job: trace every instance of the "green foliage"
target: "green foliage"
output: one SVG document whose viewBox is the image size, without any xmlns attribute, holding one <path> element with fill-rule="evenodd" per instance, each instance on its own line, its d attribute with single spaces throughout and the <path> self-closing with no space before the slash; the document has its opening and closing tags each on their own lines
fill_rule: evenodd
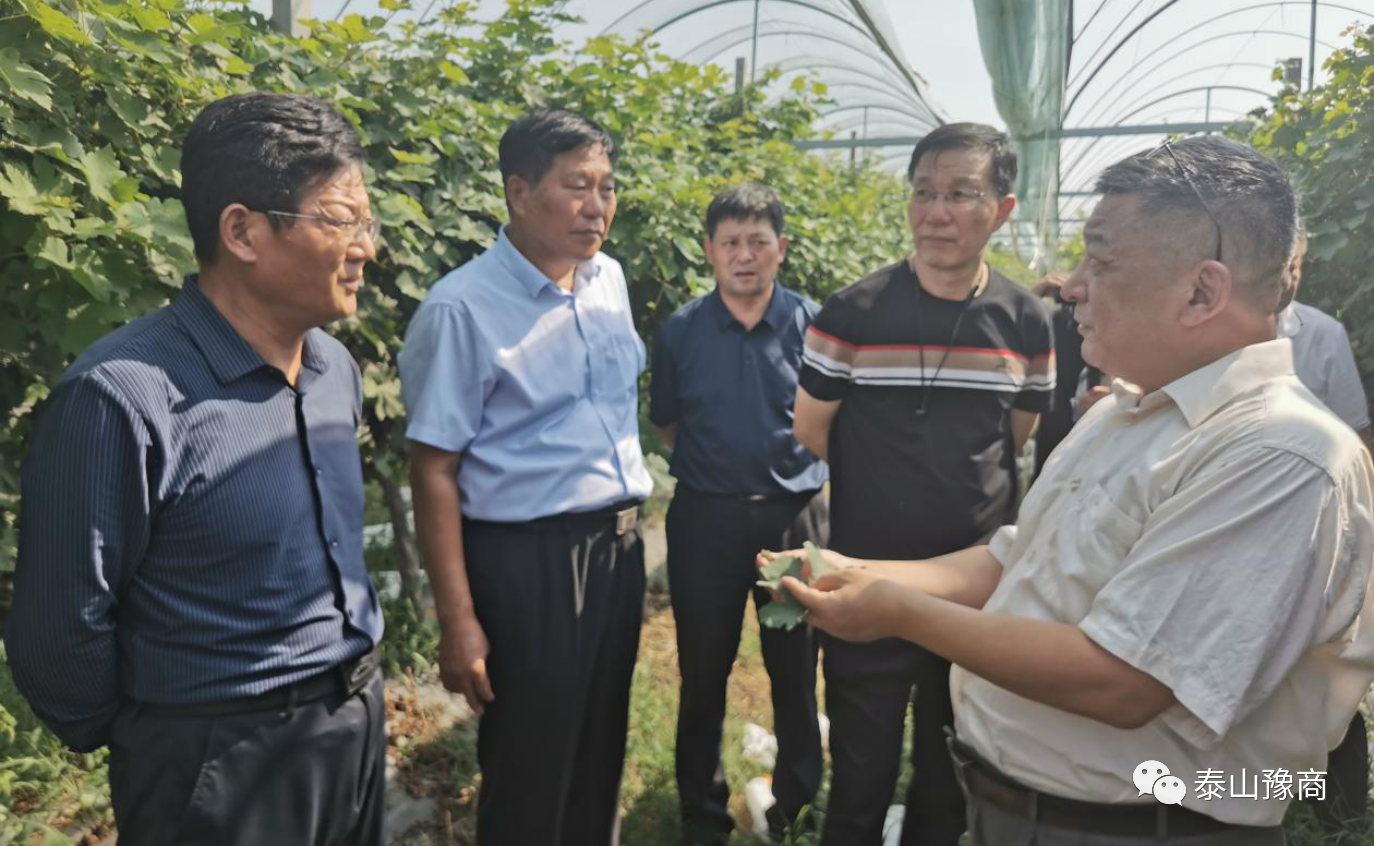
<svg viewBox="0 0 1374 846">
<path fill-rule="evenodd" d="M 763 577 L 755 583 L 771 592 L 776 596 L 759 611 L 759 620 L 762 625 L 773 628 L 791 629 L 803 620 L 807 609 L 781 585 L 782 578 L 789 576 L 809 584 L 827 573 L 831 568 L 825 560 L 819 548 L 809 541 L 805 541 L 804 549 L 811 568 L 806 570 L 802 559 L 795 556 L 775 555 L 770 552 L 763 553 L 768 560 L 759 573 Z"/>
<path fill-rule="evenodd" d="M 1352 45 L 1333 52 L 1325 65 L 1331 76 L 1327 84 L 1306 93 L 1288 87 L 1269 108 L 1254 114 L 1258 123 L 1248 139 L 1259 150 L 1275 157 L 1290 170 L 1301 200 L 1302 213 L 1309 230 L 1309 245 L 1299 298 L 1340 318 L 1348 329 L 1367 392 L 1374 374 L 1374 280 L 1369 273 L 1374 264 L 1374 241 L 1368 237 L 1369 223 L 1374 221 L 1374 185 L 1368 165 L 1374 152 L 1374 27 L 1352 30 Z"/>
<path fill-rule="evenodd" d="M 69 844 L 69 840 L 51 827 L 63 818 L 93 823 L 108 819 L 110 814 L 105 766 L 106 750 L 85 754 L 70 752 L 39 722 L 15 688 L 0 647 L 0 843 Z"/>
<path fill-rule="evenodd" d="M 384 224 L 376 264 L 368 268 L 357 317 L 332 327 L 362 365 L 366 403 L 363 442 L 367 478 L 402 478 L 403 412 L 395 362 L 410 317 L 438 277 L 490 246 L 505 215 L 496 152 L 498 137 L 515 116 L 540 103 L 576 108 L 604 122 L 620 142 L 620 211 L 606 249 L 624 265 L 640 330 L 648 342 L 670 311 L 712 287 L 700 245 L 705 207 L 716 191 L 737 180 L 762 180 L 778 188 L 788 206 L 789 249 L 785 281 L 818 299 L 908 251 L 902 184 L 895 177 L 798 152 L 791 143 L 808 135 L 824 91 L 806 82 L 781 101 L 764 102 L 761 85 L 737 94 L 723 71 L 675 62 L 644 42 L 602 38 L 574 48 L 554 40 L 557 0 L 512 0 L 505 16 L 483 27 L 473 24 L 471 3 L 454 3 L 425 24 L 384 28 L 385 18 L 353 15 L 313 25 L 307 38 L 277 36 L 263 16 L 239 5 L 185 1 L 0 0 L 0 326 L 0 580 L 14 563 L 19 469 L 37 405 L 76 355 L 99 336 L 166 303 L 195 264 L 179 196 L 179 147 L 189 123 L 205 104 L 225 95 L 254 90 L 313 93 L 334 103 L 361 132 L 368 158 L 365 169 L 375 213 Z M 15 693 L 0 663 L 0 843 L 27 838 L 76 804 L 108 816 L 103 756 L 73 756 L 39 725 Z M 387 604 L 386 665 L 391 672 L 431 661 L 438 641 L 433 623 L 400 602 Z"/>
<path fill-rule="evenodd" d="M 419 612 L 407 598 L 383 599 L 382 605 L 385 627 L 381 648 L 384 673 L 389 677 L 403 676 L 408 668 L 422 675 L 433 671 L 438 650 L 439 632 L 437 623 L 432 616 Z"/>
<path fill-rule="evenodd" d="M 790 142 L 809 134 L 821 88 L 802 83 L 786 99 L 766 104 L 759 85 L 737 95 L 723 71 L 675 62 L 644 42 L 600 37 L 575 50 L 554 41 L 555 0 L 512 0 L 505 16 L 481 28 L 472 25 L 470 4 L 456 3 L 427 23 L 383 29 L 385 18 L 352 16 L 314 24 L 308 37 L 288 38 L 271 33 L 266 18 L 245 8 L 170 0 L 108 4 L 97 0 L 0 0 L 0 235 L 0 571 L 13 564 L 18 470 L 35 406 L 75 355 L 97 337 L 167 301 L 194 263 L 179 197 L 179 143 L 190 121 L 207 102 L 230 93 L 258 90 L 314 93 L 336 104 L 363 134 L 374 210 L 385 225 L 376 264 L 368 269 L 358 317 L 333 327 L 362 365 L 366 400 L 364 451 L 369 478 L 401 475 L 402 410 L 395 360 L 408 321 L 433 281 L 490 245 L 505 212 L 496 158 L 497 140 L 514 117 L 537 103 L 573 107 L 601 119 L 620 141 L 620 212 L 606 249 L 624 264 L 641 332 L 649 339 L 670 311 L 711 287 L 710 272 L 699 245 L 705 207 L 717 189 L 741 179 L 763 180 L 779 188 L 789 209 L 788 232 L 794 241 L 783 274 L 795 286 L 818 298 L 907 251 L 901 185 L 894 177 L 797 152 Z"/>
</svg>

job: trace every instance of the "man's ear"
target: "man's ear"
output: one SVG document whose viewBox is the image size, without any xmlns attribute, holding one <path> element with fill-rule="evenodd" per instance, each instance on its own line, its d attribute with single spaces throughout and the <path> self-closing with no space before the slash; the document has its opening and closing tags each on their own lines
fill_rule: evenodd
<svg viewBox="0 0 1374 846">
<path fill-rule="evenodd" d="M 513 216 L 517 215 L 524 217 L 528 209 L 532 186 L 523 176 L 513 175 L 506 180 L 505 187 L 507 204 Z"/>
<path fill-rule="evenodd" d="M 702 246 L 704 254 L 708 262 L 713 265 L 715 261 L 713 239 L 711 235 L 706 235 L 702 241 Z"/>
<path fill-rule="evenodd" d="M 258 260 L 258 250 L 263 239 L 270 236 L 272 227 L 265 214 L 256 214 L 241 204 L 235 203 L 224 207 L 219 219 L 219 235 L 220 247 L 235 256 L 241 263 L 252 264 Z"/>
<path fill-rule="evenodd" d="M 994 231 L 1002 226 L 1009 217 L 1016 205 L 1017 199 L 1014 194 L 1008 194 L 999 201 L 995 220 Z"/>
<path fill-rule="evenodd" d="M 1189 298 L 1182 316 L 1183 325 L 1192 328 L 1202 325 L 1224 311 L 1235 294 L 1235 280 L 1227 266 L 1215 260 L 1205 260 L 1191 270 Z"/>
<path fill-rule="evenodd" d="M 779 257 L 780 261 L 785 260 L 788 246 L 790 242 L 786 236 L 780 236 L 778 240 L 779 248 Z"/>
</svg>

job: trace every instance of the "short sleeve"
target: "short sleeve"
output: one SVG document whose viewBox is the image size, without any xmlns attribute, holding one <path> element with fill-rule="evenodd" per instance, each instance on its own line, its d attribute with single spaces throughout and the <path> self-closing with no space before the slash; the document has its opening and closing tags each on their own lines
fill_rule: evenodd
<svg viewBox="0 0 1374 846">
<path fill-rule="evenodd" d="M 1218 461 L 1163 502 L 1148 519 L 1119 572 L 1104 585 L 1079 628 L 1098 645 L 1169 687 L 1184 709 L 1172 708 L 1160 718 L 1203 747 L 1217 741 L 1271 696 L 1304 653 L 1333 633 L 1325 631 L 1327 618 L 1345 613 L 1329 606 L 1348 603 L 1347 583 L 1369 568 L 1355 559 L 1369 552 L 1367 513 L 1352 523 L 1350 504 L 1325 470 L 1292 451 L 1265 447 Z M 1359 608 L 1354 602 L 1347 614 L 1352 621 Z"/>
<path fill-rule="evenodd" d="M 1328 378 L 1328 390 L 1322 399 L 1333 412 L 1357 432 L 1370 427 L 1367 402 L 1347 333 L 1343 325 L 1337 323 L 1332 333 L 1330 359 L 1331 367 Z"/>
<path fill-rule="evenodd" d="M 1043 304 L 1037 300 L 1030 300 L 1027 305 L 1022 324 L 1023 355 L 1027 358 L 1025 381 L 1013 400 L 1013 407 L 1019 410 L 1042 414 L 1049 412 L 1053 402 L 1056 379 L 1056 368 L 1054 338 L 1052 319 Z"/>
<path fill-rule="evenodd" d="M 416 314 L 409 327 L 403 348 L 398 357 L 403 399 L 408 417 L 406 435 L 408 439 L 450 452 L 460 453 L 466 450 L 476 436 L 482 420 L 484 405 L 494 386 L 495 374 L 493 357 L 468 311 L 460 305 L 445 303 L 425 303 Z"/>
<path fill-rule="evenodd" d="M 668 426 L 679 421 L 681 414 L 681 409 L 676 366 L 672 350 L 671 333 L 670 327 L 666 324 L 660 328 L 655 343 L 650 375 L 650 407 L 649 416 L 652 423 L 657 426 Z"/>
<path fill-rule="evenodd" d="M 807 329 L 804 342 L 801 371 L 799 375 L 799 384 L 810 396 L 823 401 L 836 401 L 844 398 L 851 382 L 856 346 L 844 318 L 845 304 L 833 296 L 820 311 Z"/>
</svg>

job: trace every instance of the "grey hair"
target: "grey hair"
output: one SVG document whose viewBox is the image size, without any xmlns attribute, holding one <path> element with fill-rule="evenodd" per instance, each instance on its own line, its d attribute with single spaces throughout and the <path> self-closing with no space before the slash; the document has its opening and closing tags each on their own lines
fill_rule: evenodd
<svg viewBox="0 0 1374 846">
<path fill-rule="evenodd" d="M 1201 136 L 1171 142 L 1172 155 L 1160 148 L 1130 156 L 1106 168 L 1096 180 L 1095 191 L 1104 195 L 1128 195 L 1140 198 L 1142 213 L 1153 218 L 1173 217 L 1197 233 L 1205 232 L 1210 246 L 1213 229 L 1198 195 L 1218 220 L 1222 233 L 1222 260 L 1256 305 L 1271 304 L 1283 287 L 1286 267 L 1295 247 L 1298 228 L 1297 202 L 1288 176 L 1277 163 L 1248 146 L 1217 136 Z"/>
</svg>

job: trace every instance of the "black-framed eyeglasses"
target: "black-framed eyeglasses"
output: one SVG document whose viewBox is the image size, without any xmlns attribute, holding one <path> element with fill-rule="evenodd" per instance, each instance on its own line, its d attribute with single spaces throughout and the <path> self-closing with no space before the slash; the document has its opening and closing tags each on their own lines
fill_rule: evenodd
<svg viewBox="0 0 1374 846">
<path fill-rule="evenodd" d="M 1222 262 L 1222 228 L 1219 220 L 1206 200 L 1195 182 L 1191 169 L 1178 159 L 1172 148 L 1172 139 L 1166 138 L 1160 145 L 1145 155 L 1144 159 L 1151 159 L 1162 150 L 1167 153 L 1197 198 L 1202 208 L 1214 225 L 1217 245 L 1215 255 L 1215 261 Z"/>
<path fill-rule="evenodd" d="M 355 238 L 361 233 L 365 233 L 370 241 L 375 241 L 380 233 L 381 223 L 378 219 L 370 217 L 360 217 L 353 220 L 341 220 L 331 217 L 265 209 L 261 210 L 253 209 L 253 211 L 273 216 L 315 220 L 346 231 L 351 238 Z"/>
</svg>

